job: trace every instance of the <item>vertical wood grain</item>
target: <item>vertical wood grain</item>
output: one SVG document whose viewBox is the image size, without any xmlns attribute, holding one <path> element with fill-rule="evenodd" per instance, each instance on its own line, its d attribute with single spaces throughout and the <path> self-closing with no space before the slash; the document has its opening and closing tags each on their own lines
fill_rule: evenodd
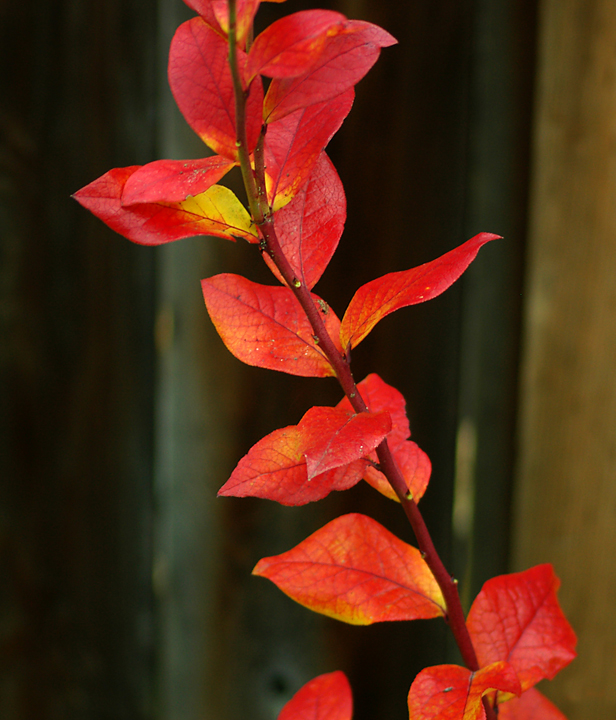
<svg viewBox="0 0 616 720">
<path fill-rule="evenodd" d="M 545 0 L 541 6 L 540 55 L 532 195 L 528 284 L 526 294 L 525 338 L 514 532 L 514 569 L 546 561 L 553 562 L 562 580 L 561 602 L 579 636 L 579 658 L 547 689 L 570 720 L 616 717 L 616 410 L 616 6 L 612 0 Z"/>
</svg>

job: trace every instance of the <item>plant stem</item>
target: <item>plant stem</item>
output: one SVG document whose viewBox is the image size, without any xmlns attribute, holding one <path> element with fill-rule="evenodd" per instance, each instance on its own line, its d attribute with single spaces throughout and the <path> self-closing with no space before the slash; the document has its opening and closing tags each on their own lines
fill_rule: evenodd
<svg viewBox="0 0 616 720">
<path fill-rule="evenodd" d="M 236 48 L 236 0 L 229 0 L 229 60 L 234 86 L 236 110 L 236 131 L 238 155 L 252 217 L 261 235 L 261 249 L 270 256 L 287 285 L 291 289 L 309 320 L 320 350 L 330 363 L 345 394 L 356 412 L 366 412 L 368 409 L 356 386 L 347 357 L 339 351 L 328 332 L 308 287 L 295 274 L 279 243 L 274 226 L 273 215 L 268 204 L 262 168 L 262 157 L 265 128 L 262 133 L 255 154 L 255 172 L 251 166 L 247 140 L 245 113 L 247 93 L 243 88 L 239 72 Z M 399 499 L 412 528 L 422 555 L 440 588 L 446 603 L 446 620 L 453 634 L 466 666 L 472 672 L 479 670 L 479 664 L 466 623 L 458 591 L 457 581 L 449 574 L 436 550 L 425 522 L 392 455 L 388 442 L 385 438 L 377 448 L 377 454 L 381 470 L 390 483 Z M 496 720 L 497 714 L 484 697 L 484 706 L 487 720 Z"/>
</svg>

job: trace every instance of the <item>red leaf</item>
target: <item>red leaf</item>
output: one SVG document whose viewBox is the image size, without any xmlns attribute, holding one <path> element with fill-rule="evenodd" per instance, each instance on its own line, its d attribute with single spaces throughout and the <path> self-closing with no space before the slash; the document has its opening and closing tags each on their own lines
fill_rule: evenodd
<svg viewBox="0 0 616 720">
<path fill-rule="evenodd" d="M 234 161 L 217 155 L 197 160 L 159 160 L 141 167 L 128 178 L 122 194 L 122 204 L 126 206 L 138 203 L 154 203 L 158 202 L 171 203 L 183 201 L 190 195 L 194 196 L 206 191 L 229 171 L 235 165 Z"/>
<path fill-rule="evenodd" d="M 345 16 L 339 13 L 327 10 L 305 10 L 283 17 L 266 28 L 255 40 L 248 55 L 247 74 L 250 79 L 260 73 L 269 77 L 289 77 L 305 74 L 319 58 L 320 53 L 328 37 L 328 30 L 346 20 Z"/>
<path fill-rule="evenodd" d="M 219 154 L 233 160 L 237 159 L 234 92 L 231 74 L 228 63 L 228 43 L 201 18 L 197 17 L 182 24 L 178 29 L 171 43 L 169 63 L 169 82 L 177 104 L 188 123 L 210 148 Z M 249 151 L 254 149 L 261 130 L 263 93 L 261 80 L 257 78 L 251 85 L 246 110 Z M 246 54 L 238 49 L 238 62 L 242 71 L 246 61 Z"/>
<path fill-rule="evenodd" d="M 567 720 L 566 716 L 552 703 L 543 695 L 533 687 L 525 692 L 518 698 L 514 698 L 505 702 L 499 706 L 499 720 Z"/>
<path fill-rule="evenodd" d="M 316 677 L 301 688 L 283 708 L 277 720 L 351 720 L 353 708 L 351 688 L 344 673 L 339 671 L 338 671 Z"/>
<path fill-rule="evenodd" d="M 392 429 L 388 437 L 388 443 L 396 445 L 411 436 L 408 418 L 406 414 L 406 402 L 403 395 L 396 389 L 382 380 L 378 374 L 372 373 L 356 385 L 366 405 L 371 412 L 387 411 L 390 415 L 392 420 Z M 352 408 L 349 400 L 345 397 L 337 406 L 351 412 Z"/>
<path fill-rule="evenodd" d="M 357 84 L 377 60 L 381 48 L 394 44 L 396 40 L 384 30 L 367 22 L 350 20 L 341 26 L 337 34 L 327 39 L 319 58 L 305 74 L 290 78 L 273 78 L 264 101 L 264 118 L 271 123 L 300 108 L 329 100 L 333 98 Z"/>
<path fill-rule="evenodd" d="M 307 440 L 305 453 L 307 465 L 308 479 L 312 480 L 316 476 L 364 457 L 372 451 L 383 439 L 391 429 L 391 418 L 387 412 L 350 414 L 340 408 L 322 407 L 313 407 L 304 416 L 299 426 Z"/>
<path fill-rule="evenodd" d="M 476 256 L 481 246 L 499 236 L 487 233 L 480 233 L 459 247 L 433 261 L 409 270 L 390 273 L 361 286 L 352 299 L 342 320 L 341 333 L 341 343 L 344 349 L 357 346 L 370 332 L 379 321 L 394 311 L 407 306 L 424 302 L 441 294 L 459 278 Z"/>
<path fill-rule="evenodd" d="M 445 603 L 440 590 L 429 569 L 417 549 L 401 541 L 371 518 L 356 513 L 336 518 L 288 552 L 260 560 L 252 573 L 268 578 L 295 601 L 315 611 L 352 624 L 364 625 L 376 622 L 438 617 L 444 614 Z"/>
<path fill-rule="evenodd" d="M 407 440 L 399 444 L 391 447 L 391 451 L 416 504 L 422 498 L 427 488 L 431 474 L 431 463 L 426 453 L 421 450 L 413 441 Z M 368 466 L 363 477 L 371 486 L 387 497 L 398 502 L 398 497 L 384 475 L 374 467 Z"/>
<path fill-rule="evenodd" d="M 296 277 L 308 288 L 312 288 L 320 278 L 335 251 L 342 233 L 346 216 L 346 201 L 342 184 L 333 165 L 325 153 L 321 153 L 319 160 L 308 182 L 294 199 L 274 215 L 274 225 L 282 251 L 290 263 Z M 264 253 L 263 257 L 274 274 L 284 283 L 283 279 L 269 255 Z"/>
<path fill-rule="evenodd" d="M 485 667 L 474 673 L 465 668 L 455 665 L 443 665 L 427 668 L 419 673 L 412 684 L 408 697 L 409 717 L 413 720 L 483 720 L 485 716 L 482 700 L 483 695 L 491 689 L 501 690 L 516 695 L 520 693 L 520 685 L 514 669 L 507 662 L 498 662 Z"/>
<path fill-rule="evenodd" d="M 140 166 L 113 169 L 73 195 L 77 201 L 106 223 L 111 228 L 137 244 L 156 245 L 192 236 L 202 235 L 223 237 L 231 240 L 235 237 L 242 237 L 256 243 L 256 231 L 247 212 L 233 193 L 227 188 L 213 184 L 206 192 L 180 203 L 147 203 L 123 206 L 122 201 L 124 187 L 131 176 L 140 170 Z"/>
<path fill-rule="evenodd" d="M 233 355 L 247 364 L 277 370 L 291 374 L 303 376 L 325 377 L 335 375 L 334 370 L 314 340 L 312 329 L 300 305 L 290 289 L 256 284 L 240 276 L 231 274 L 221 274 L 202 281 L 203 294 L 209 314 L 223 341 Z M 319 298 L 313 294 L 314 301 L 323 304 L 327 311 L 323 313 L 323 319 L 329 334 L 334 337 L 339 324 L 338 316 Z"/>
<path fill-rule="evenodd" d="M 218 496 L 258 497 L 275 501 L 288 506 L 297 506 L 322 499 L 331 492 L 344 490 L 353 486 L 362 479 L 366 462 L 362 460 L 351 463 L 345 467 L 330 471 L 315 477 L 309 482 L 305 455 L 306 439 L 299 426 L 290 426 L 271 433 L 253 446 L 247 454 L 240 461 L 229 479 L 219 491 Z"/>
<path fill-rule="evenodd" d="M 312 407 L 297 425 L 274 431 L 256 444 L 238 464 L 231 476 L 218 493 L 222 496 L 254 496 L 273 500 L 285 505 L 300 505 L 321 499 L 334 490 L 346 490 L 361 480 L 367 462 L 360 459 L 376 446 L 389 431 L 391 422 L 388 413 L 372 414 L 368 413 L 350 414 L 337 408 L 327 407 Z"/>
<path fill-rule="evenodd" d="M 252 25 L 253 20 L 260 4 L 260 0 L 236 0 L 236 33 L 237 41 L 240 47 L 244 48 L 247 35 Z M 229 0 L 211 0 L 214 13 L 219 24 L 224 33 L 228 35 L 229 29 Z"/>
<path fill-rule="evenodd" d="M 299 192 L 311 176 L 313 170 L 323 151 L 350 111 L 354 97 L 354 90 L 350 89 L 327 103 L 319 103 L 307 108 L 303 108 L 268 126 L 265 138 L 264 157 L 266 169 L 266 178 L 270 205 L 276 210 L 282 207 Z"/>
<path fill-rule="evenodd" d="M 222 32 L 215 15 L 212 3 L 212 0 L 184 0 L 185 4 L 199 14 L 209 26 L 218 32 Z"/>
<path fill-rule="evenodd" d="M 472 605 L 467 622 L 479 662 L 482 666 L 500 660 L 506 660 L 514 667 L 520 679 L 523 692 L 544 678 L 551 679 L 575 657 L 576 636 L 559 606 L 556 593 L 560 583 L 550 564 L 544 564 L 522 572 L 496 577 L 486 582 Z"/>
</svg>

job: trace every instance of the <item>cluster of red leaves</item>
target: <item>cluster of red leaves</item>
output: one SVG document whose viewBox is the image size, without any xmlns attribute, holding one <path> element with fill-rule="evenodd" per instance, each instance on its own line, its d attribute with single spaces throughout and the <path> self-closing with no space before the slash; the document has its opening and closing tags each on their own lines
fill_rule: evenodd
<svg viewBox="0 0 616 720">
<path fill-rule="evenodd" d="M 482 233 L 438 259 L 407 271 L 389 273 L 359 288 L 340 320 L 324 300 L 310 292 L 308 296 L 332 347 L 325 349 L 294 288 L 312 289 L 325 270 L 340 240 L 346 216 L 346 201 L 340 180 L 324 149 L 351 109 L 355 85 L 375 62 L 381 49 L 396 42 L 384 29 L 326 10 L 301 11 L 278 20 L 251 41 L 252 22 L 261 0 L 236 0 L 236 25 L 233 31 L 227 0 L 185 0 L 199 15 L 180 26 L 170 46 L 169 78 L 173 94 L 188 123 L 215 154 L 199 160 L 153 162 L 147 165 L 113 169 L 74 195 L 76 199 L 114 229 L 136 243 L 155 245 L 197 235 L 239 238 L 268 247 L 262 230 L 232 191 L 218 183 L 230 169 L 242 163 L 241 147 L 247 152 L 255 177 L 260 154 L 264 185 L 259 191 L 265 198 L 279 248 L 294 275 L 291 283 L 270 251 L 262 255 L 282 285 L 264 287 L 238 275 L 222 274 L 201 281 L 209 315 L 230 352 L 245 363 L 297 375 L 320 377 L 337 375 L 332 351 L 344 360 L 382 318 L 401 308 L 429 300 L 443 292 L 467 269 L 482 245 L 498 236 Z M 575 637 L 556 600 L 558 581 L 549 565 L 489 580 L 475 601 L 466 620 L 480 669 L 444 665 L 423 670 L 412 684 L 407 701 L 411 720 L 472 720 L 485 717 L 484 696 L 492 707 L 503 703 L 499 716 L 508 720 L 557 720 L 564 716 L 532 687 L 541 679 L 552 677 L 574 657 Z M 296 425 L 276 430 L 257 443 L 239 463 L 219 495 L 255 496 L 294 506 L 312 502 L 364 480 L 389 498 L 400 499 L 378 465 L 376 449 L 386 442 L 406 487 L 405 496 L 417 503 L 426 490 L 431 472 L 430 460 L 412 440 L 403 396 L 373 373 L 335 407 L 312 407 Z M 291 598 L 313 610 L 353 624 L 448 616 L 447 600 L 422 554 L 368 517 L 352 513 L 332 521 L 285 554 L 260 560 L 253 573 L 269 578 Z M 280 720 L 349 720 L 352 710 L 351 692 L 344 674 L 338 672 L 316 678 L 299 691 L 281 712 Z M 230 62 L 229 33 L 236 38 L 234 57 L 244 102 L 236 108 L 238 81 Z M 351 404 L 356 391 L 363 399 L 364 411 Z"/>
</svg>

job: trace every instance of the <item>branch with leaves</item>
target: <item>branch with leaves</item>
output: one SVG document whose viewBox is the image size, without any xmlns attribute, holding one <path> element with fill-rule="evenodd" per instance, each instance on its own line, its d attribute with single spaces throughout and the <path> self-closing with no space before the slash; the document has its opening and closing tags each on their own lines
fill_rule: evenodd
<svg viewBox="0 0 616 720">
<path fill-rule="evenodd" d="M 350 514 L 337 518 L 282 555 L 261 559 L 253 572 L 272 581 L 291 598 L 310 609 L 353 625 L 442 617 L 450 627 L 466 666 L 444 665 L 423 669 L 411 684 L 408 699 L 410 720 L 470 720 L 499 717 L 508 720 L 559 720 L 565 716 L 533 687 L 540 680 L 553 677 L 574 658 L 576 638 L 557 601 L 558 580 L 549 564 L 487 581 L 465 618 L 456 583 L 440 560 L 418 506 L 431 478 L 430 458 L 411 440 L 404 396 L 374 373 L 356 384 L 351 371 L 351 351 L 390 313 L 438 296 L 462 275 L 483 245 L 499 236 L 483 232 L 439 258 L 415 268 L 387 274 L 359 287 L 340 320 L 328 303 L 312 291 L 337 248 L 347 216 L 343 185 L 324 149 L 352 108 L 355 86 L 377 60 L 381 49 L 397 42 L 386 30 L 324 9 L 293 13 L 273 23 L 253 40 L 253 20 L 261 0 L 185 0 L 199 15 L 179 26 L 171 45 L 168 75 L 173 94 L 188 123 L 215 154 L 197 160 L 157 162 L 112 170 L 75 194 L 76 199 L 116 231 L 138 244 L 155 245 L 197 235 L 242 239 L 254 244 L 280 284 L 264 286 L 228 272 L 201 281 L 207 311 L 230 353 L 247 364 L 300 376 L 337 378 L 344 396 L 336 407 L 311 407 L 296 425 L 275 430 L 248 450 L 218 494 L 223 496 L 255 496 L 288 505 L 303 505 L 364 481 L 402 507 L 414 531 L 418 547 L 409 546 L 367 515 Z M 279 720 L 349 720 L 352 713 L 351 690 L 342 672 L 318 676 L 301 689 L 283 709 Z M 248 201 L 248 209 L 220 181 L 233 166 L 240 166 Z"/>
</svg>

